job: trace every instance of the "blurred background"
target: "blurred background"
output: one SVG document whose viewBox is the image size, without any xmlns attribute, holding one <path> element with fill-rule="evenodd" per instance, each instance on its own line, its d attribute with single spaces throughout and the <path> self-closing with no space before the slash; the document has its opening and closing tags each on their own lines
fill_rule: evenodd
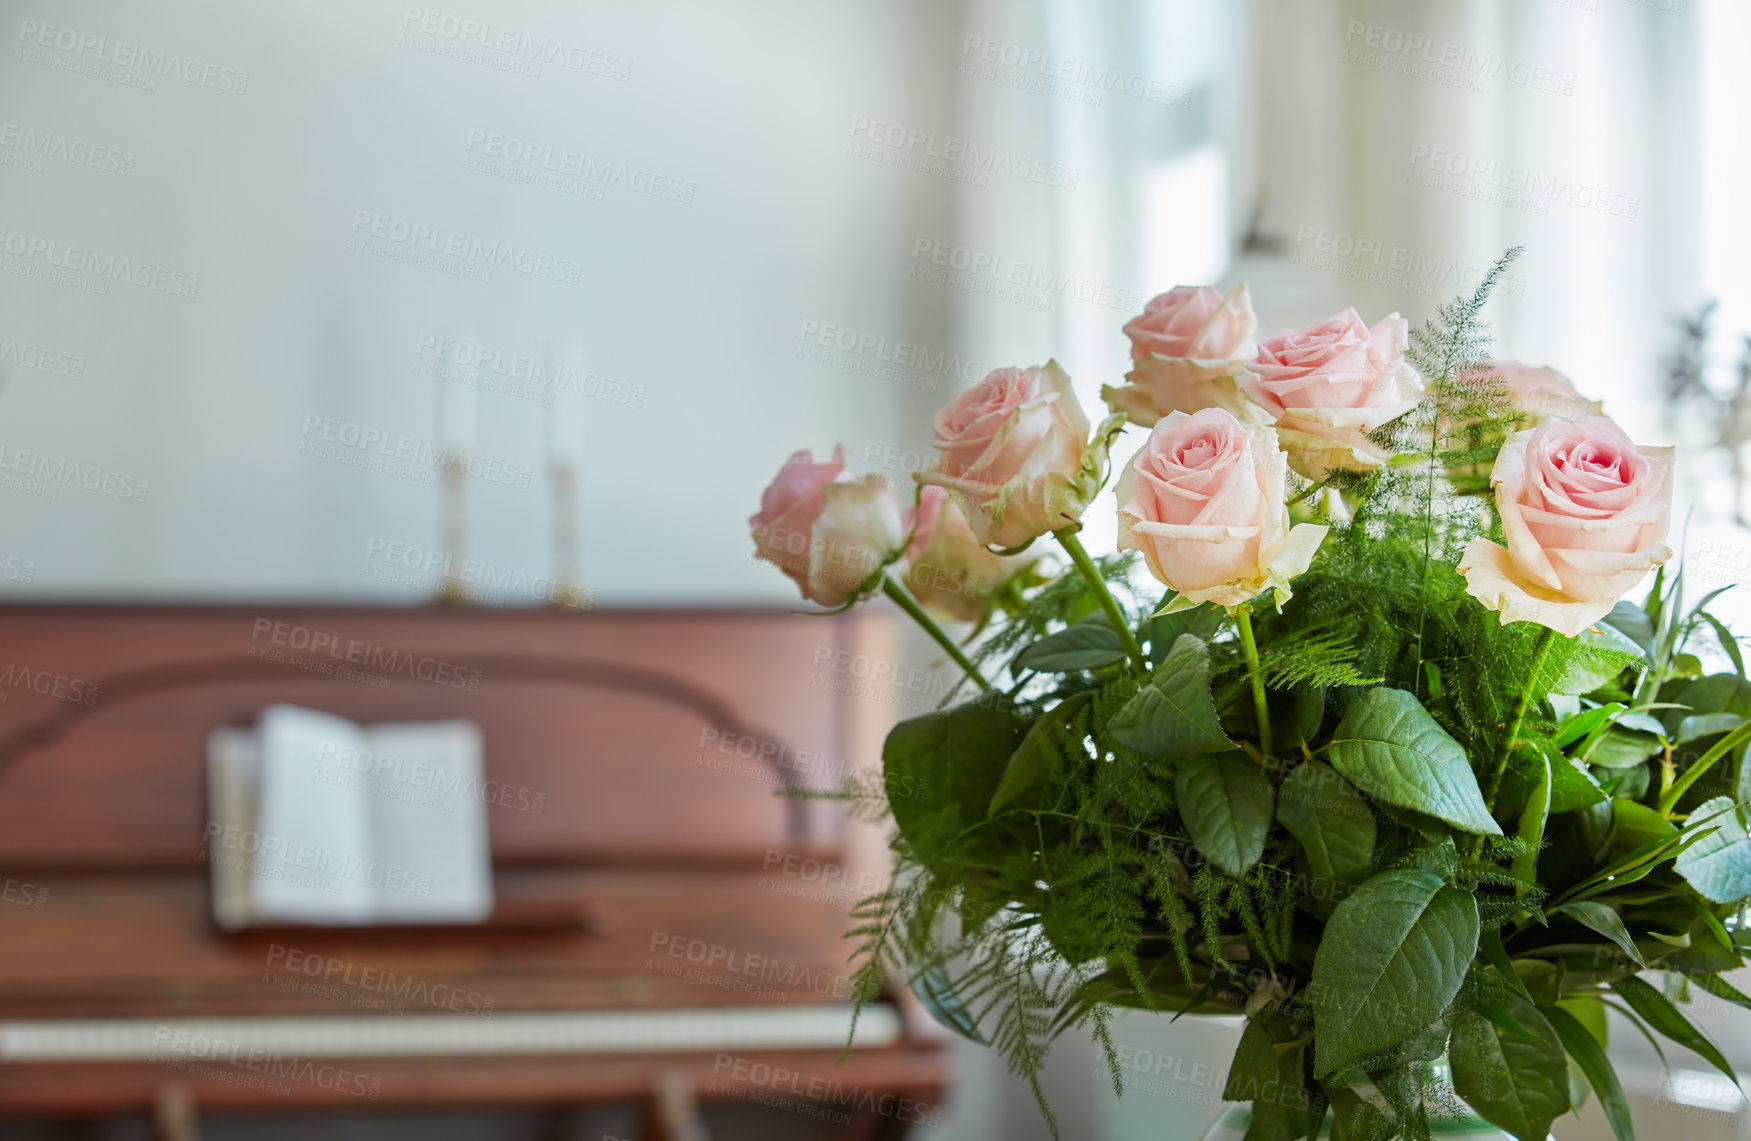
<svg viewBox="0 0 1751 1141">
<path fill-rule="evenodd" d="M 993 366 L 1060 360 L 1089 408 L 1128 367 L 1122 323 L 1173 284 L 1249 284 L 1264 335 L 1354 307 L 1369 324 L 1394 310 L 1419 323 L 1515 245 L 1524 247 L 1491 308 L 1499 357 L 1558 367 L 1645 443 L 1683 445 L 1684 559 L 1713 588 L 1751 576 L 1737 449 L 1751 434 L 1751 221 L 1742 201 L 1751 166 L 1751 6 L 1740 0 L 956 0 L 539 2 L 309 0 L 293 5 L 2 0 L 0 13 L 0 588 L 10 600 L 426 603 L 451 579 L 475 604 L 539 608 L 571 595 L 595 608 L 793 607 L 794 587 L 752 556 L 745 520 L 786 454 L 844 444 L 851 468 L 901 479 L 927 461 L 931 412 Z M 1062 1044 L 1048 1086 L 1070 1137 L 1195 1137 L 1217 1107 L 1205 1066 L 1225 1065 L 1236 1029 L 1217 1022 L 1129 1019 L 1114 1030 L 1138 1066 L 1120 1100 L 1083 1044 Z M 1744 1136 L 1738 1093 L 1666 1076 L 1645 1044 L 1617 1034 L 1648 1135 Z M 1045 1136 L 1030 1098 L 985 1055 L 964 1047 L 943 1139 L 989 1141 Z M 446 516 L 437 457 L 453 446 L 472 457 Z M 1722 1019 L 1713 1028 L 1729 1056 L 1751 1071 L 1751 1028 Z M 1111 543 L 1110 495 L 1089 512 L 1092 546 Z M 1716 611 L 1751 618 L 1737 590 Z M 1604 1136 L 1570 1119 L 1559 1137 Z M 542 58 L 502 44 L 558 44 Z"/>
</svg>

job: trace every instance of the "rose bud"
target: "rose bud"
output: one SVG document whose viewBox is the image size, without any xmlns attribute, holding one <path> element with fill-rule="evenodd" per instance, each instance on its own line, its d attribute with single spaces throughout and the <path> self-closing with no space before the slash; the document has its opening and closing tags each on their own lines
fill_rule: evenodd
<svg viewBox="0 0 1751 1141">
<path fill-rule="evenodd" d="M 904 554 L 908 565 L 903 582 L 918 601 L 936 616 L 950 621 L 973 622 L 982 617 L 989 597 L 1032 561 L 1022 556 L 999 557 L 981 544 L 958 507 L 940 486 L 922 487 L 913 540 Z"/>
<path fill-rule="evenodd" d="M 1590 417 L 1571 423 L 1552 418 L 1510 436 L 1497 457 L 1491 476 L 1507 547 L 1482 538 L 1473 540 L 1457 570 L 1467 579 L 1468 592 L 1507 622 L 1531 621 L 1573 638 L 1609 612 L 1621 596 L 1673 553 L 1664 541 L 1669 531 L 1673 474 L 1673 448 L 1636 447 L 1618 425 L 1603 417 Z"/>
<path fill-rule="evenodd" d="M 808 450 L 793 453 L 762 495 L 761 510 L 749 519 L 757 557 L 773 563 L 796 582 L 805 598 L 824 606 L 837 607 L 853 600 L 874 575 L 897 557 L 906 533 L 898 495 L 878 475 L 856 481 L 844 479 L 844 451 L 837 445 L 830 461 L 817 464 Z"/>
<path fill-rule="evenodd" d="M 1251 339 L 1258 324 L 1246 286 L 1241 284 L 1224 296 L 1209 286 L 1180 286 L 1149 301 L 1143 313 L 1125 325 L 1135 365 L 1122 389 L 1103 385 L 1102 397 L 1115 412 L 1126 412 L 1131 422 L 1147 427 L 1171 411 L 1193 413 L 1209 407 L 1224 407 L 1243 420 L 1265 422 L 1263 411 L 1241 394 L 1234 379 L 1255 353 Z"/>
<path fill-rule="evenodd" d="M 1256 357 L 1238 377 L 1241 390 L 1264 409 L 1273 422 L 1293 468 L 1308 479 L 1321 480 L 1335 470 L 1368 470 L 1382 465 L 1391 455 L 1369 438 L 1372 431 L 1415 408 L 1424 393 L 1421 381 L 1404 357 L 1409 324 L 1395 312 L 1368 329 L 1353 308 L 1301 331 L 1281 333 L 1260 343 Z"/>
<path fill-rule="evenodd" d="M 1020 547 L 1039 535 L 1076 524 L 1092 493 L 1079 478 L 1091 428 L 1074 395 L 1069 378 L 1052 360 L 1041 367 L 996 369 L 935 414 L 934 431 L 938 463 L 917 475 L 919 483 L 942 486 L 955 500 L 981 543 L 1000 548 Z"/>
<path fill-rule="evenodd" d="M 1290 595 L 1288 580 L 1305 571 L 1329 528 L 1305 523 L 1290 528 L 1285 499 L 1287 459 L 1272 428 L 1246 426 L 1224 409 L 1207 409 L 1190 416 L 1176 411 L 1157 422 L 1144 445 L 1126 467 L 1117 485 L 1119 548 L 1141 550 L 1152 576 L 1181 594 L 1168 609 L 1175 610 L 1208 601 L 1232 608 L 1270 588 L 1275 590 L 1278 605 Z"/>
</svg>

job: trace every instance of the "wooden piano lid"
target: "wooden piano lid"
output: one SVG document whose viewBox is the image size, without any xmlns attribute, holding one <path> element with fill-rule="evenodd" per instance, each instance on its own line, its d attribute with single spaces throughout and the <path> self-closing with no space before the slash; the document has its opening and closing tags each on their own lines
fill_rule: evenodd
<svg viewBox="0 0 1751 1141">
<path fill-rule="evenodd" d="M 833 806 L 777 798 L 781 783 L 832 785 L 844 770 L 874 766 L 895 705 L 848 692 L 833 664 L 892 654 L 880 616 L 809 617 L 775 612 L 561 612 L 512 610 L 61 605 L 0 607 L 0 889 L 0 967 L 0 1017 L 368 1010 L 369 987 L 307 988 L 286 961 L 293 952 L 358 975 L 368 968 L 491 999 L 499 1010 L 747 1003 L 749 977 L 779 1001 L 838 1002 L 846 995 L 848 908 L 869 874 L 826 884 L 785 872 L 788 853 L 838 861 L 844 823 Z M 374 929 L 221 935 L 211 924 L 203 844 L 205 736 L 217 725 L 248 725 L 271 702 L 302 704 L 363 722 L 467 717 L 483 728 L 487 778 L 497 786 L 488 812 L 497 892 L 511 909 L 579 905 L 587 922 L 571 929 L 508 928 L 431 941 Z M 741 957 L 734 972 L 687 958 L 696 945 Z"/>
</svg>

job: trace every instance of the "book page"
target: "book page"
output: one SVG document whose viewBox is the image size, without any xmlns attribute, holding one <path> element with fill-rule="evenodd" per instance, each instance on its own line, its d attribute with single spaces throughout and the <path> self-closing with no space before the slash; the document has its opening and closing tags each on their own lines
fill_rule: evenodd
<svg viewBox="0 0 1751 1141">
<path fill-rule="evenodd" d="M 208 825 L 205 837 L 215 921 L 222 929 L 237 930 L 250 922 L 251 854 L 244 849 L 253 846 L 247 838 L 257 834 L 257 810 L 260 788 L 260 751 L 258 737 L 254 729 L 229 727 L 213 730 L 207 742 Z"/>
<path fill-rule="evenodd" d="M 261 750 L 261 773 L 258 850 L 254 854 L 250 887 L 253 920 L 328 924 L 367 923 L 373 918 L 375 893 L 370 879 L 371 823 L 365 796 L 351 784 L 341 758 L 360 749 L 363 737 L 360 727 L 342 718 L 286 705 L 276 705 L 264 710 L 258 722 Z"/>
<path fill-rule="evenodd" d="M 348 765 L 366 797 L 373 857 L 370 876 L 377 922 L 474 922 L 487 918 L 493 905 L 480 730 L 470 721 L 375 725 L 364 731 L 365 756 L 351 759 Z"/>
</svg>

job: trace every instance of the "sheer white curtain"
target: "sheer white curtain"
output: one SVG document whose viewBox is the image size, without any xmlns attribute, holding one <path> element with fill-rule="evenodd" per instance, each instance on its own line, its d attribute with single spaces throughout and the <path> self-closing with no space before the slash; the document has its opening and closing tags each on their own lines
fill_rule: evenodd
<svg viewBox="0 0 1751 1141">
<path fill-rule="evenodd" d="M 1513 244 L 1526 249 L 1494 314 L 1499 352 L 1562 369 L 1626 421 L 1654 422 L 1658 360 L 1671 340 L 1671 316 L 1695 302 L 1700 285 L 1697 23 L 1693 16 L 1625 0 L 1486 0 L 1463 4 L 1346 0 L 1259 0 L 1256 79 L 1263 107 L 1257 136 L 1262 236 L 1273 249 L 1327 287 L 1306 294 L 1355 304 L 1368 320 L 1396 307 L 1415 319 L 1467 285 L 1472 273 Z M 1324 312 L 1284 314 L 1286 324 Z"/>
</svg>

